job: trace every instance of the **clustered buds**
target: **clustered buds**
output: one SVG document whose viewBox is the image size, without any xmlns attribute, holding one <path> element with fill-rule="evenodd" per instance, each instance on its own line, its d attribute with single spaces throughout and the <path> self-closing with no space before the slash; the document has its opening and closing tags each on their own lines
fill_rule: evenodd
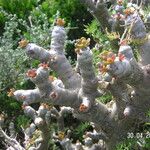
<svg viewBox="0 0 150 150">
<path fill-rule="evenodd" d="M 49 68 L 49 64 L 47 63 L 42 63 L 38 65 L 40 66 L 38 67 L 43 67 L 44 69 L 48 69 Z"/>
<path fill-rule="evenodd" d="M 49 76 L 49 80 L 52 82 L 57 79 L 57 78 L 53 76 Z"/>
<path fill-rule="evenodd" d="M 106 30 L 107 36 L 108 37 L 110 41 L 117 39 L 121 38 L 120 37 L 119 33 L 113 32 L 110 33 L 107 31 Z"/>
<path fill-rule="evenodd" d="M 64 19 L 58 18 L 56 21 L 56 25 L 60 26 L 64 26 L 65 24 L 65 23 Z"/>
<path fill-rule="evenodd" d="M 107 72 L 108 70 L 107 66 L 103 65 L 104 64 L 99 64 L 99 71 L 103 74 Z"/>
<path fill-rule="evenodd" d="M 28 70 L 28 72 L 26 74 L 28 77 L 35 78 L 37 74 L 36 71 L 36 69 L 30 69 L 32 70 Z"/>
<path fill-rule="evenodd" d="M 122 4 L 123 6 L 123 0 L 117 0 L 117 4 L 121 6 Z"/>
<path fill-rule="evenodd" d="M 108 68 L 107 70 L 107 65 L 114 63 L 116 56 L 113 52 L 109 51 L 105 51 L 100 54 L 100 59 L 101 57 L 102 62 L 103 63 L 99 64 L 99 70 L 102 74 L 107 72 Z"/>
<path fill-rule="evenodd" d="M 115 57 L 116 59 L 116 56 L 113 52 L 109 51 L 105 51 L 101 53 L 100 56 L 100 57 L 103 62 L 105 66 L 106 65 L 114 63 Z"/>
<path fill-rule="evenodd" d="M 10 92 L 7 92 L 8 97 L 14 96 L 15 89 L 13 88 L 8 91 Z"/>
<path fill-rule="evenodd" d="M 102 62 L 100 63 L 99 64 L 99 70 L 102 74 L 107 72 L 108 70 L 108 65 L 109 65 L 113 64 L 116 58 L 116 54 L 115 54 L 111 51 L 105 51 L 100 54 L 100 58 Z M 117 56 L 119 60 L 119 61 L 123 61 L 125 58 L 125 57 L 122 53 L 118 53 L 118 56 Z"/>
<path fill-rule="evenodd" d="M 50 110 L 53 106 L 50 105 L 45 103 L 41 103 L 41 107 L 42 105 L 44 109 Z"/>
<path fill-rule="evenodd" d="M 133 7 L 129 7 L 125 9 L 124 12 L 126 16 L 128 16 L 134 13 L 135 12 L 135 8 Z"/>
<path fill-rule="evenodd" d="M 29 41 L 25 39 L 22 39 L 19 43 L 19 47 L 22 48 L 24 48 L 28 45 Z"/>
<path fill-rule="evenodd" d="M 90 44 L 90 38 L 86 39 L 85 37 L 81 37 L 80 39 L 76 40 L 75 47 L 75 52 L 79 54 L 80 54 L 80 50 L 89 46 Z"/>
<path fill-rule="evenodd" d="M 83 104 L 81 104 L 79 108 L 79 111 L 82 112 L 86 111 L 88 108 L 88 107 Z"/>
<path fill-rule="evenodd" d="M 58 138 L 59 140 L 63 140 L 65 137 L 65 133 L 62 131 L 61 130 L 58 134 Z"/>
</svg>

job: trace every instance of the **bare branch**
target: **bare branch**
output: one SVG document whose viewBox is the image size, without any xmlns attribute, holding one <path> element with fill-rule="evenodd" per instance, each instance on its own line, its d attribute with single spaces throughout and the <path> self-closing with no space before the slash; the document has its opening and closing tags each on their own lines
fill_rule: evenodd
<svg viewBox="0 0 150 150">
<path fill-rule="evenodd" d="M 112 28 L 112 22 L 113 22 L 110 16 L 107 8 L 106 7 L 106 6 L 103 1 L 99 0 L 101 1 L 97 1 L 95 4 L 92 0 L 79 0 L 86 5 L 90 10 L 90 11 L 93 15 L 100 23 L 101 24 L 103 29 L 105 30 L 106 29 L 110 32 Z"/>
</svg>

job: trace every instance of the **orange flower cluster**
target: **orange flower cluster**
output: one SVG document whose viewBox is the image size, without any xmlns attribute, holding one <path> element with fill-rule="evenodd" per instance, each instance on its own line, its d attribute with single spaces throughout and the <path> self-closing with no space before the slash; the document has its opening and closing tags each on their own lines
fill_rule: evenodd
<svg viewBox="0 0 150 150">
<path fill-rule="evenodd" d="M 79 108 L 80 113 L 81 112 L 85 111 L 88 107 L 83 104 L 81 104 Z"/>
<path fill-rule="evenodd" d="M 107 66 L 101 64 L 100 66 L 99 64 L 99 71 L 103 74 L 107 72 L 108 71 Z"/>
<path fill-rule="evenodd" d="M 108 66 L 107 65 L 113 64 L 116 58 L 116 54 L 112 53 L 114 52 L 109 51 L 105 51 L 100 54 L 100 59 L 101 57 L 102 62 L 103 63 L 99 64 L 99 70 L 102 74 L 107 72 L 108 70 Z M 123 61 L 125 58 L 125 57 L 122 53 L 118 53 L 118 55 L 119 61 Z"/>
<path fill-rule="evenodd" d="M 101 73 L 106 73 L 108 71 L 107 66 L 108 65 L 113 64 L 116 58 L 116 54 L 112 53 L 114 52 L 107 51 L 103 51 L 105 52 L 101 53 L 100 57 L 102 61 L 102 64 L 100 64 L 99 69 Z M 120 53 L 118 53 L 118 55 L 119 61 L 123 61 L 125 58 L 124 54 Z"/>
<path fill-rule="evenodd" d="M 115 57 L 116 59 L 116 56 L 113 52 L 109 51 L 105 51 L 101 53 L 100 56 L 101 60 L 103 61 L 104 65 L 108 65 L 114 63 Z"/>
<path fill-rule="evenodd" d="M 43 67 L 44 69 L 48 69 L 49 68 L 49 64 L 47 63 L 42 63 L 38 65 L 40 66 L 38 67 Z"/>
<path fill-rule="evenodd" d="M 43 108 L 49 110 L 53 107 L 53 106 L 46 103 L 41 103 L 41 106 L 45 107 Z"/>
<path fill-rule="evenodd" d="M 99 69 L 102 74 L 107 72 L 108 68 L 107 70 L 107 65 L 113 64 L 115 60 L 116 56 L 113 52 L 109 51 L 105 51 L 101 53 L 100 56 L 100 57 L 102 61 L 102 63 L 99 67 Z"/>
<path fill-rule="evenodd" d="M 89 46 L 90 44 L 90 38 L 86 39 L 85 37 L 81 37 L 80 39 L 76 40 L 75 47 L 75 52 L 79 54 L 80 54 L 80 50 Z"/>
<path fill-rule="evenodd" d="M 135 12 L 135 8 L 133 7 L 128 7 L 130 8 L 126 8 L 124 11 L 125 15 L 128 16 L 134 13 Z"/>
<path fill-rule="evenodd" d="M 28 72 L 26 74 L 27 76 L 32 78 L 36 77 L 37 73 L 36 74 L 36 69 L 30 69 L 32 70 L 28 70 Z"/>
<path fill-rule="evenodd" d="M 56 21 L 56 25 L 60 26 L 64 26 L 65 24 L 65 23 L 64 19 L 58 18 Z"/>
</svg>

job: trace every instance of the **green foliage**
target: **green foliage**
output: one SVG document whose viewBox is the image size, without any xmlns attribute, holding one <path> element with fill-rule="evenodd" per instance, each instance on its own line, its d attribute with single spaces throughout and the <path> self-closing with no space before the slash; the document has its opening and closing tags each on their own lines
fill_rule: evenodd
<svg viewBox="0 0 150 150">
<path fill-rule="evenodd" d="M 24 29 L 23 33 L 25 38 L 29 40 L 29 41 L 37 44 L 43 47 L 48 48 L 50 43 L 50 31 L 51 27 L 48 21 L 48 17 L 37 7 L 38 12 L 39 10 L 40 16 L 35 15 L 34 11 L 31 11 L 30 14 L 29 19 L 29 23 L 26 21 L 22 21 L 21 19 L 19 20 L 21 25 L 22 25 Z"/>
<path fill-rule="evenodd" d="M 21 112 L 21 104 L 18 103 L 15 99 L 9 98 L 8 99 L 7 93 L 3 92 L 1 92 L 0 95 L 0 113 L 3 112 L 5 112 L 9 118 L 16 116 Z"/>
<path fill-rule="evenodd" d="M 85 29 L 86 33 L 93 37 L 94 40 L 99 43 L 105 43 L 107 40 L 108 42 L 108 40 L 107 36 L 103 33 L 102 33 L 100 24 L 98 22 L 95 18 L 93 21 L 92 19 L 92 22 L 87 25 L 85 25 Z"/>
<path fill-rule="evenodd" d="M 4 9 L 8 14 L 14 14 L 19 18 L 27 20 L 29 14 L 31 10 L 37 6 L 38 2 L 38 0 L 0 0 L 0 8 Z M 1 25 L 0 33 L 4 32 L 5 21 L 8 21 L 6 16 L 5 16 L 1 10 L 0 11 L 0 27 Z"/>
<path fill-rule="evenodd" d="M 83 141 L 83 136 L 85 133 L 85 131 L 87 131 L 89 127 L 90 129 L 90 124 L 86 122 L 85 123 L 81 122 L 82 123 L 78 125 L 75 129 L 73 133 L 73 137 L 75 141 L 78 140 Z"/>
<path fill-rule="evenodd" d="M 111 93 L 107 93 L 103 95 L 99 98 L 101 102 L 105 104 L 111 101 L 112 100 L 112 96 Z"/>
<path fill-rule="evenodd" d="M 15 83 L 16 83 L 19 78 L 25 69 L 23 69 L 24 67 L 24 62 L 27 58 L 23 50 L 19 48 L 17 48 L 19 38 L 15 38 L 14 40 L 14 36 L 20 36 L 20 32 L 21 32 L 18 28 L 19 24 L 18 24 L 16 15 L 7 15 L 6 13 L 8 20 L 9 18 L 9 22 L 6 22 L 4 27 L 5 31 L 1 37 L 0 38 L 0 63 L 0 68 L 1 72 L 0 73 L 0 89 L 2 89 L 6 87 L 6 86 L 10 87 Z"/>
<path fill-rule="evenodd" d="M 143 145 L 143 149 L 148 150 L 149 150 L 150 146 L 150 137 L 148 138 L 146 138 L 144 144 Z"/>
<path fill-rule="evenodd" d="M 0 0 L 0 6 L 4 8 L 2 9 L 5 9 L 8 13 L 12 14 L 16 14 L 19 18 L 23 18 L 27 16 L 28 16 L 28 15 L 31 9 L 32 10 L 37 4 L 38 0 Z"/>
<path fill-rule="evenodd" d="M 15 15 L 9 14 L 5 11 L 2 9 L 0 9 L 3 14 L 8 21 L 5 22 L 4 31 L 2 35 L 0 37 L 0 69 L 0 93 L 1 91 L 0 97 L 1 101 L 0 102 L 0 108 L 1 112 L 4 111 L 7 115 L 11 117 L 13 115 L 17 117 L 19 113 L 22 113 L 21 106 L 17 101 L 7 96 L 7 92 L 8 92 L 10 88 L 21 89 L 29 89 L 34 88 L 34 84 L 32 83 L 28 80 L 27 79 L 25 74 L 30 67 L 37 67 L 39 63 L 39 61 L 33 60 L 31 61 L 26 55 L 24 50 L 18 47 L 18 43 L 20 39 L 24 37 L 28 39 L 32 42 L 39 44 L 42 44 L 39 46 L 45 46 L 46 48 L 49 47 L 50 38 L 49 33 L 49 25 L 47 17 L 42 13 L 41 14 L 40 18 L 31 13 L 31 19 L 32 25 L 30 24 L 26 21 L 22 19 L 20 19 Z M 42 20 L 43 24 L 41 26 L 41 22 Z M 21 35 L 24 34 L 24 36 Z"/>
<path fill-rule="evenodd" d="M 17 127 L 20 128 L 22 125 L 23 128 L 27 128 L 30 124 L 30 122 L 31 120 L 27 117 L 24 115 L 19 115 L 16 120 Z"/>
<path fill-rule="evenodd" d="M 63 0 L 61 1 L 55 0 L 12 0 L 0 0 L 0 7 L 4 10 L 9 14 L 14 14 L 19 18 L 24 20 L 25 21 L 19 23 L 19 28 L 24 36 L 32 42 L 38 43 L 40 45 L 46 47 L 48 47 L 50 36 L 49 32 L 51 31 L 47 30 L 47 26 L 54 23 L 55 15 L 59 9 L 60 15 L 60 17 L 65 18 L 66 24 L 66 26 L 70 26 L 70 29 L 68 35 L 69 39 L 73 40 L 76 39 L 80 38 L 82 36 L 87 36 L 85 32 L 84 31 L 84 24 L 87 24 L 92 18 L 91 14 L 87 11 L 87 9 L 78 1 L 80 0 Z M 69 43 L 66 47 L 66 53 L 67 57 L 71 56 L 71 59 L 75 59 L 76 57 L 74 50 L 74 45 Z M 0 32 L 4 32 L 3 27 L 5 22 L 10 20 L 3 14 L 1 10 L 0 17 L 0 23 L 2 26 Z M 45 34 L 43 34 L 44 32 L 45 30 Z M 76 10 L 81 10 L 79 11 Z M 41 32 L 42 29 L 42 34 Z"/>
<path fill-rule="evenodd" d="M 136 139 L 138 138 L 135 138 L 131 139 L 127 139 L 120 143 L 116 146 L 116 150 L 139 150 L 137 149 L 145 150 L 149 150 L 150 146 L 150 138 L 142 138 Z"/>
<path fill-rule="evenodd" d="M 128 140 L 130 139 L 126 140 L 117 145 L 116 150 L 132 150 L 130 149 L 135 150 L 137 150 L 134 148 L 136 148 L 135 144 L 136 146 L 136 141 L 137 140 L 133 139 Z"/>
</svg>

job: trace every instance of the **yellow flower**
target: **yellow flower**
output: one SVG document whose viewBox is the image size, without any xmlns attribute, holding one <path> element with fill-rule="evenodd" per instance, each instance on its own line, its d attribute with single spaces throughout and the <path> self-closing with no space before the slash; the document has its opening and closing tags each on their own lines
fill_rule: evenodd
<svg viewBox="0 0 150 150">
<path fill-rule="evenodd" d="M 58 133 L 58 137 L 61 141 L 62 140 L 65 138 L 65 133 L 61 131 Z"/>
<path fill-rule="evenodd" d="M 102 74 L 106 73 L 108 70 L 106 65 L 102 65 L 102 67 L 101 65 L 99 69 Z"/>
<path fill-rule="evenodd" d="M 77 54 L 80 54 L 80 49 L 78 48 L 76 48 L 75 51 Z"/>
<path fill-rule="evenodd" d="M 123 0 L 117 0 L 117 4 L 122 5 L 123 4 Z"/>
<path fill-rule="evenodd" d="M 108 36 L 109 40 L 113 40 L 118 39 L 120 38 L 120 34 L 115 32 L 108 33 L 110 32 L 106 31 L 107 35 L 107 38 Z"/>
<path fill-rule="evenodd" d="M 21 40 L 19 43 L 19 47 L 21 48 L 25 48 L 28 44 L 30 42 L 25 39 Z"/>
<path fill-rule="evenodd" d="M 102 60 L 104 64 L 105 65 L 112 64 L 114 61 L 116 57 L 116 56 L 113 52 L 109 51 L 103 51 L 100 55 L 100 57 Z"/>
<path fill-rule="evenodd" d="M 90 38 L 86 39 L 85 37 L 81 37 L 81 39 L 78 39 L 75 44 L 75 48 L 78 49 L 82 49 L 88 46 L 89 46 L 90 42 Z"/>
<path fill-rule="evenodd" d="M 45 103 L 41 103 L 41 105 L 42 107 L 43 105 L 44 109 L 51 110 L 51 109 L 53 106 L 49 104 Z"/>
<path fill-rule="evenodd" d="M 7 92 L 8 97 L 10 97 L 14 95 L 15 89 L 13 88 L 8 91 L 10 92 Z"/>
<path fill-rule="evenodd" d="M 110 57 L 111 58 L 107 58 L 107 61 L 104 62 L 105 65 L 108 65 L 114 63 L 114 59 Z"/>
</svg>

